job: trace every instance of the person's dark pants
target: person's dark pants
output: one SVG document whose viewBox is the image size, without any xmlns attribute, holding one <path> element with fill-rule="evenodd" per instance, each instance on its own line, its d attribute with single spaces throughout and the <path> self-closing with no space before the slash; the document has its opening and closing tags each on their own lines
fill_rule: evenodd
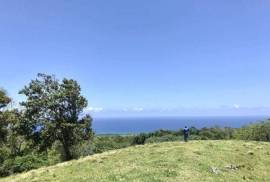
<svg viewBox="0 0 270 182">
<path fill-rule="evenodd" d="M 184 135 L 184 141 L 187 142 L 188 140 L 188 135 Z"/>
</svg>

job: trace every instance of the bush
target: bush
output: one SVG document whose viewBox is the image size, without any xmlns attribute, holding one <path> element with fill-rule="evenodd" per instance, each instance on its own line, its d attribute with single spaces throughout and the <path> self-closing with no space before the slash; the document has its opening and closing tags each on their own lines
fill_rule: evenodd
<svg viewBox="0 0 270 182">
<path fill-rule="evenodd" d="M 166 136 L 156 137 L 151 137 L 147 139 L 146 139 L 145 143 L 157 143 L 164 142 L 175 141 L 179 141 L 180 139 L 179 137 L 172 135 L 164 135 Z"/>
<path fill-rule="evenodd" d="M 227 139 L 231 139 L 232 131 L 233 133 L 232 129 L 228 128 L 224 128 L 215 127 L 211 128 L 203 128 L 198 132 L 200 137 L 201 137 L 202 140 L 218 140 Z"/>
<path fill-rule="evenodd" d="M 146 134 L 142 133 L 142 134 L 135 136 L 133 140 L 132 145 L 144 145 L 147 138 L 148 138 L 150 137 Z"/>
<path fill-rule="evenodd" d="M 237 139 L 246 140 L 264 141 L 270 141 L 270 120 L 262 122 L 259 123 L 251 124 L 236 130 L 234 134 L 234 135 Z"/>
<path fill-rule="evenodd" d="M 9 158 L 10 154 L 10 150 L 5 146 L 1 146 L 0 149 L 0 165 L 7 159 Z"/>
<path fill-rule="evenodd" d="M 191 127 L 190 130 L 190 134 L 193 135 L 199 135 L 199 131 L 201 131 L 195 127 Z"/>
<path fill-rule="evenodd" d="M 127 147 L 131 145 L 133 137 L 131 136 L 125 136 L 127 137 L 121 136 L 97 136 L 99 137 L 95 137 L 93 144 L 94 144 L 94 153 L 99 153 L 104 152 L 110 150 L 118 149 Z"/>
<path fill-rule="evenodd" d="M 93 143 L 94 142 L 86 141 L 84 142 L 83 142 L 77 145 L 72 148 L 72 154 L 74 158 L 78 159 L 78 158 L 87 156 L 92 155 L 96 152 L 93 151 L 95 151 L 95 147 Z"/>
<path fill-rule="evenodd" d="M 149 137 L 160 137 L 170 135 L 177 135 L 177 132 L 169 130 L 161 130 L 163 129 L 156 131 L 148 134 Z"/>
<path fill-rule="evenodd" d="M 202 137 L 198 135 L 190 135 L 189 138 L 189 140 L 202 140 Z"/>
<path fill-rule="evenodd" d="M 64 161 L 64 152 L 62 144 L 58 141 L 56 141 L 48 151 L 47 156 L 48 164 L 50 165 L 54 165 L 63 161 Z"/>
<path fill-rule="evenodd" d="M 0 168 L 0 175 L 3 176 L 12 175 L 10 174 L 18 173 L 31 170 L 34 169 L 40 168 L 40 167 L 48 165 L 46 158 L 46 156 L 44 155 L 29 154 L 21 157 L 20 156 L 16 157 L 13 159 L 6 159 Z"/>
</svg>

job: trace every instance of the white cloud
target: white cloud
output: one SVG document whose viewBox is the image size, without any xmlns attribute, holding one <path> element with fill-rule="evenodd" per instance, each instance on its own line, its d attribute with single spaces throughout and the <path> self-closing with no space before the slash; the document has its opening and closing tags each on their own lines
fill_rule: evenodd
<svg viewBox="0 0 270 182">
<path fill-rule="evenodd" d="M 129 111 L 129 109 L 127 108 L 123 108 L 122 111 L 125 112 Z"/>
<path fill-rule="evenodd" d="M 232 106 L 236 109 L 239 109 L 241 107 L 237 104 L 235 104 Z"/>
<path fill-rule="evenodd" d="M 88 107 L 86 110 L 86 111 L 91 112 L 92 112 L 96 113 L 101 112 L 105 110 L 101 107 Z"/>
<path fill-rule="evenodd" d="M 140 112 L 144 111 L 144 108 L 140 107 L 136 107 L 132 108 L 122 108 L 121 111 L 124 112 Z"/>
<path fill-rule="evenodd" d="M 133 111 L 138 112 L 140 112 L 144 111 L 144 108 L 140 107 L 137 107 L 133 108 Z"/>
</svg>

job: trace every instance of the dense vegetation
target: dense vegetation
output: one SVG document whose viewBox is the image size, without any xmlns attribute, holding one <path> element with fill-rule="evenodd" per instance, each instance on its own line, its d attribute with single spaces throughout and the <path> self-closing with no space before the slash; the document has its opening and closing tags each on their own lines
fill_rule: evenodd
<svg viewBox="0 0 270 182">
<path fill-rule="evenodd" d="M 137 135 L 128 135 L 124 136 L 112 135 L 94 135 L 92 128 L 92 120 L 91 116 L 83 114 L 83 110 L 87 107 L 87 100 L 81 94 L 81 90 L 80 86 L 75 80 L 69 79 L 63 79 L 61 82 L 53 76 L 44 74 L 38 74 L 37 78 L 33 80 L 18 93 L 25 95 L 26 100 L 20 104 L 20 109 L 7 107 L 12 100 L 8 96 L 4 90 L 0 90 L 0 176 L 5 176 L 45 166 L 52 165 L 65 161 L 103 152 L 110 150 L 124 148 L 129 146 L 182 140 L 183 130 L 181 129 L 177 131 L 161 130 L 149 133 L 144 133 Z M 237 129 L 228 127 L 224 128 L 216 127 L 199 129 L 194 127 L 190 127 L 190 140 L 230 140 L 234 139 L 243 140 L 270 141 L 270 121 L 266 121 L 245 126 Z"/>
</svg>

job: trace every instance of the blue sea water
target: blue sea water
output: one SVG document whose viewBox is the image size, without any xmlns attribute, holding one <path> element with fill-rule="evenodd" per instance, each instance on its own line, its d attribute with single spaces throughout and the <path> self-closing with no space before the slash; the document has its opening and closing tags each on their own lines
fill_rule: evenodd
<svg viewBox="0 0 270 182">
<path fill-rule="evenodd" d="M 137 118 L 133 117 L 127 118 L 94 118 L 93 125 L 94 131 L 98 134 L 128 134 L 145 132 L 149 132 L 161 129 L 177 130 L 186 126 L 190 127 L 194 126 L 198 128 L 218 126 L 223 127 L 232 127 L 236 128 L 252 123 L 265 120 L 269 118 L 265 116 L 224 116 L 226 117 L 218 116 L 214 116 L 208 117 L 204 116 L 202 117 L 153 117 Z"/>
</svg>

